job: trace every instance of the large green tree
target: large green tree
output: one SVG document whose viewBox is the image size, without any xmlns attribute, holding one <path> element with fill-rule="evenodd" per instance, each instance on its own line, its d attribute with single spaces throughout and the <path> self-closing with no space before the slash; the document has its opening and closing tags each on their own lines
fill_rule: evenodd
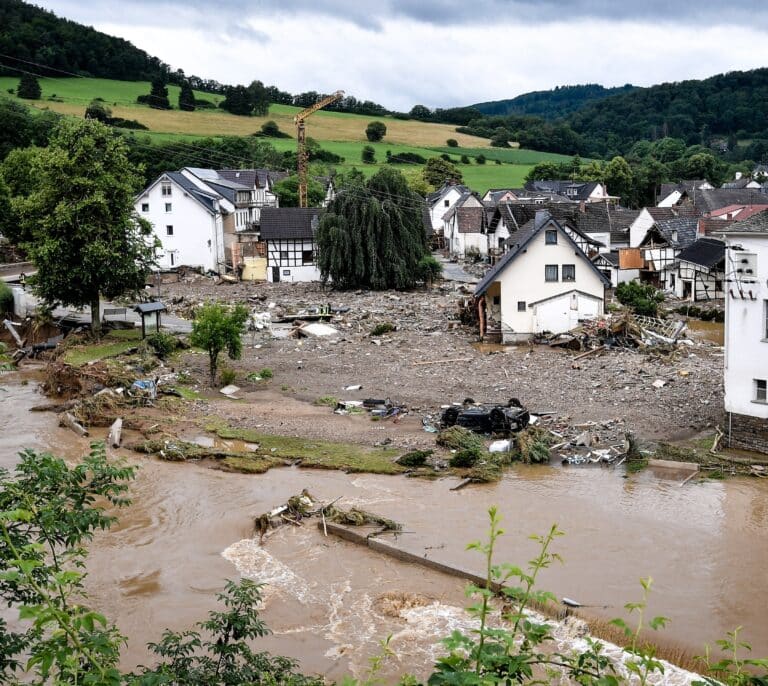
<svg viewBox="0 0 768 686">
<path fill-rule="evenodd" d="M 22 246 L 38 269 L 34 285 L 36 293 L 47 303 L 78 307 L 91 306 L 91 325 L 95 334 L 100 330 L 99 305 L 100 297 L 114 298 L 143 287 L 154 256 L 154 243 L 150 240 L 151 226 L 136 216 L 133 207 L 134 194 L 141 186 L 141 178 L 126 156 L 127 148 L 122 139 L 96 120 L 67 119 L 60 123 L 47 148 L 40 151 L 32 160 L 32 185 L 28 196 L 13 198 L 13 208 L 19 218 L 21 233 L 25 238 Z"/>
<path fill-rule="evenodd" d="M 24 73 L 21 76 L 19 84 L 17 88 L 17 95 L 19 98 L 39 100 L 41 96 L 41 88 L 37 78 L 34 74 Z"/>
<path fill-rule="evenodd" d="M 294 174 L 276 183 L 274 187 L 274 191 L 279 199 L 280 207 L 299 207 L 299 195 L 298 191 L 299 183 L 299 176 Z M 325 198 L 326 192 L 322 184 L 312 178 L 308 178 L 307 186 L 308 196 L 308 205 L 311 207 L 318 207 Z"/>
<path fill-rule="evenodd" d="M 452 163 L 438 157 L 428 159 L 423 171 L 423 178 L 429 184 L 437 188 L 446 182 L 453 182 L 460 183 L 464 180 L 461 171 Z"/>
<path fill-rule="evenodd" d="M 418 263 L 428 252 L 423 216 L 424 201 L 410 189 L 405 178 L 396 170 L 382 169 L 365 184 L 352 185 L 338 194 L 321 219 L 317 234 L 318 262 L 324 282 L 331 281 L 338 288 L 404 289 L 413 287 L 418 279 Z"/>
<path fill-rule="evenodd" d="M 184 81 L 181 86 L 178 101 L 179 109 L 185 111 L 194 111 L 196 107 L 194 93 L 189 81 Z"/>
</svg>

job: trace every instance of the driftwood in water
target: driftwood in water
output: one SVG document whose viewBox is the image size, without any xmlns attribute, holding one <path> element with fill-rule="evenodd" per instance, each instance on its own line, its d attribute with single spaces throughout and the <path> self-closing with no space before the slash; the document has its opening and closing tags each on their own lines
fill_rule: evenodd
<svg viewBox="0 0 768 686">
<path fill-rule="evenodd" d="M 60 416 L 60 425 L 65 426 L 81 437 L 87 437 L 89 433 L 86 428 L 81 425 L 71 413 L 66 412 Z"/>
<path fill-rule="evenodd" d="M 78 403 L 78 401 L 68 401 L 61 403 L 48 403 L 34 406 L 30 408 L 30 411 L 35 412 L 45 412 L 49 411 L 58 413 L 65 412 L 74 408 Z"/>
<path fill-rule="evenodd" d="M 122 434 L 123 418 L 117 418 L 112 425 L 109 432 L 108 437 L 108 444 L 113 448 L 117 448 L 120 446 Z"/>
</svg>

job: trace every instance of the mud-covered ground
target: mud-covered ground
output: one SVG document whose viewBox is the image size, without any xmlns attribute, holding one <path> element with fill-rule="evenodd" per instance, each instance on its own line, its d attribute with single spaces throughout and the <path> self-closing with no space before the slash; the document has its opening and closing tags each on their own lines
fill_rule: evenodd
<svg viewBox="0 0 768 686">
<path fill-rule="evenodd" d="M 225 362 L 236 372 L 244 404 L 226 400 L 199 404 L 198 413 L 215 412 L 238 424 L 270 431 L 327 438 L 371 440 L 397 433 L 406 445 L 428 445 L 434 439 L 420 429 L 422 416 L 438 416 L 442 405 L 470 397 L 478 401 L 502 401 L 515 396 L 535 413 L 552 412 L 569 424 L 594 421 L 602 442 L 613 442 L 627 429 L 646 439 L 678 439 L 713 427 L 722 420 L 722 348 L 694 338 L 694 345 L 680 345 L 672 356 L 618 348 L 574 361 L 575 352 L 538 345 L 507 347 L 477 345 L 477 331 L 458 322 L 459 304 L 470 296 L 463 286 L 449 282 L 428 292 L 340 292 L 322 289 L 318 284 L 215 284 L 209 279 L 197 278 L 163 286 L 163 297 L 176 315 L 189 316 L 197 304 L 207 301 L 242 302 L 258 311 L 269 311 L 278 316 L 325 305 L 349 309 L 330 320 L 340 333 L 332 338 L 276 338 L 260 333 L 245 336 L 242 360 Z M 339 417 L 326 407 L 311 407 L 306 404 L 326 395 L 342 399 L 389 398 L 410 408 L 412 414 L 395 427 L 389 422 L 371 422 L 367 415 Z M 208 359 L 202 354 L 184 353 L 179 364 L 204 384 Z M 268 366 L 274 373 L 269 382 L 248 383 L 245 376 Z M 379 337 L 370 336 L 375 325 L 383 323 L 392 323 L 397 330 Z M 350 385 L 363 385 L 360 391 L 344 391 Z"/>
</svg>

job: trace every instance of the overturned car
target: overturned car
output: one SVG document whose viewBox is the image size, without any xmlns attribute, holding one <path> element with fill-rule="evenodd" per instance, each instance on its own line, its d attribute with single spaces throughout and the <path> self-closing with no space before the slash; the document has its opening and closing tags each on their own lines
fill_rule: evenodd
<svg viewBox="0 0 768 686">
<path fill-rule="evenodd" d="M 507 434 L 520 431 L 526 428 L 530 421 L 530 412 L 525 409 L 517 398 L 511 398 L 506 405 L 496 404 L 476 404 L 471 399 L 467 399 L 462 406 L 451 406 L 444 411 L 441 418 L 442 427 L 446 428 L 457 425 L 477 433 L 500 434 Z"/>
</svg>

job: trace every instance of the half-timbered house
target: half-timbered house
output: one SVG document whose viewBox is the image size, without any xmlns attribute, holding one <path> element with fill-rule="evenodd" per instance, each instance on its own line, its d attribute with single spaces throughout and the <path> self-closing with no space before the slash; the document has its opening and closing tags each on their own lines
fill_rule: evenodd
<svg viewBox="0 0 768 686">
<path fill-rule="evenodd" d="M 267 277 L 269 281 L 320 281 L 320 273 L 317 263 L 317 248 L 315 237 L 319 221 L 320 208 L 263 208 L 261 214 L 261 238 L 267 243 Z"/>
</svg>

